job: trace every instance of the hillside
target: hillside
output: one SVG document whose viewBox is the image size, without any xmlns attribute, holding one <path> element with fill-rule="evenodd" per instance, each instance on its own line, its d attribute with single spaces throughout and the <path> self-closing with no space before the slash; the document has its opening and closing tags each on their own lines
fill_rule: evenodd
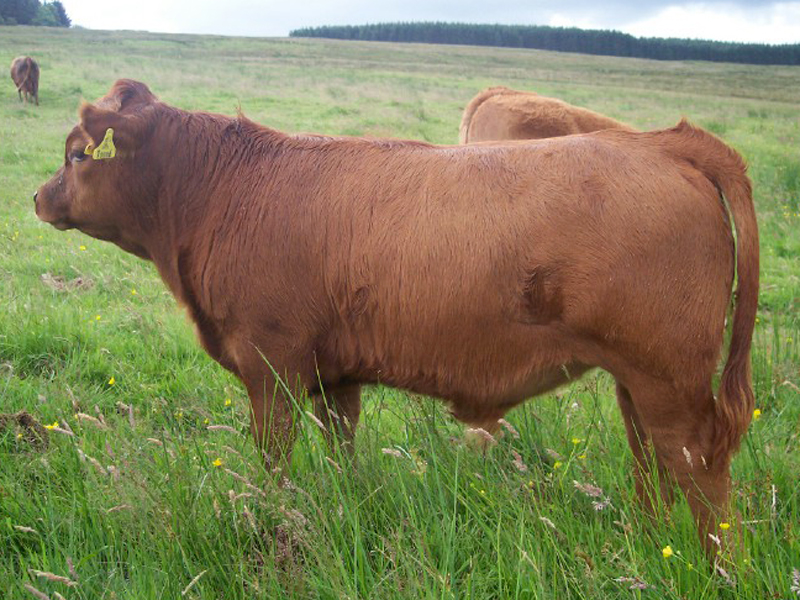
<svg viewBox="0 0 800 600">
<path fill-rule="evenodd" d="M 0 415 L 25 411 L 50 428 L 46 449 L 6 422 L 0 431 L 0 593 L 7 600 L 31 599 L 27 584 L 54 598 L 112 599 L 443 598 L 605 599 L 639 597 L 704 600 L 794 598 L 800 567 L 800 224 L 800 69 L 788 67 L 656 61 L 518 49 L 304 39 L 258 39 L 0 26 L 0 64 L 29 53 L 41 64 L 40 107 L 21 104 L 7 73 L 0 88 Z M 749 161 L 761 236 L 761 294 L 753 357 L 758 414 L 734 463 L 735 505 L 744 527 L 744 552 L 716 571 L 706 563 L 684 500 L 651 521 L 636 504 L 631 458 L 610 376 L 600 372 L 515 410 L 507 417 L 513 427 L 486 456 L 462 444 L 462 431 L 441 403 L 377 385 L 366 390 L 355 468 L 336 469 L 345 457 L 329 453 L 303 404 L 297 414 L 300 434 L 289 485 L 279 485 L 266 473 L 248 433 L 249 404 L 241 384 L 203 353 L 188 321 L 150 264 L 76 231 L 60 232 L 36 220 L 31 194 L 63 164 L 65 137 L 76 123 L 80 102 L 96 100 L 121 76 L 142 80 L 164 101 L 185 109 L 244 114 L 257 122 L 286 131 L 407 138 L 456 144 L 462 109 L 477 91 L 494 84 L 535 91 L 601 112 L 642 129 L 672 126 L 685 116 L 735 147 Z M 42 577 L 36 571 L 70 577 L 76 587 Z"/>
</svg>

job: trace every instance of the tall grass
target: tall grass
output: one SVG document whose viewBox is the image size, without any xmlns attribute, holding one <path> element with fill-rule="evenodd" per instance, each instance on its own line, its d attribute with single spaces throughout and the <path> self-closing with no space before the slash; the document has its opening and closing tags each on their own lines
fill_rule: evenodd
<svg viewBox="0 0 800 600">
<path fill-rule="evenodd" d="M 501 49 L 68 31 L 0 27 L 0 56 L 32 53 L 42 65 L 40 108 L 19 104 L 9 79 L 0 97 L 0 414 L 25 410 L 46 426 L 47 444 L 12 420 L 0 432 L 0 584 L 4 599 L 33 598 L 25 584 L 53 598 L 362 598 L 788 598 L 798 595 L 792 570 L 800 568 L 800 456 L 799 189 L 800 110 L 795 102 L 800 73 L 792 68 L 656 62 Z M 143 80 L 164 100 L 185 108 L 234 113 L 238 106 L 252 119 L 284 130 L 407 137 L 454 144 L 462 107 L 482 87 L 499 84 L 559 96 L 643 128 L 672 125 L 683 115 L 715 131 L 746 156 L 754 183 L 762 243 L 762 291 L 752 364 L 759 413 L 733 465 L 736 508 L 744 525 L 744 553 L 720 572 L 705 562 L 685 500 L 650 521 L 635 502 L 631 459 L 609 376 L 600 372 L 511 412 L 504 434 L 485 454 L 466 445 L 461 428 L 437 401 L 377 386 L 367 389 L 354 462 L 327 446 L 302 397 L 297 399 L 298 442 L 287 481 L 265 470 L 249 437 L 247 398 L 238 382 L 201 352 L 188 323 L 150 265 L 76 232 L 59 233 L 36 221 L 29 196 L 63 161 L 63 142 L 82 99 L 95 99 L 122 75 Z"/>
</svg>

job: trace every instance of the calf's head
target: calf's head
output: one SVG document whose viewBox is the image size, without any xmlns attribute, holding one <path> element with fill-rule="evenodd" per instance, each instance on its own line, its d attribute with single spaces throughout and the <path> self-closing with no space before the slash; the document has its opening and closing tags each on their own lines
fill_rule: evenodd
<svg viewBox="0 0 800 600">
<path fill-rule="evenodd" d="M 145 85 L 131 80 L 118 80 L 109 93 L 94 104 L 84 104 L 80 110 L 80 123 L 67 135 L 63 166 L 33 195 L 37 217 L 61 230 L 76 228 L 91 236 L 116 243 L 125 249 L 147 258 L 147 252 L 141 244 L 143 219 L 144 203 L 153 198 L 157 177 L 153 165 L 148 165 L 149 151 L 158 103 L 155 97 Z"/>
</svg>

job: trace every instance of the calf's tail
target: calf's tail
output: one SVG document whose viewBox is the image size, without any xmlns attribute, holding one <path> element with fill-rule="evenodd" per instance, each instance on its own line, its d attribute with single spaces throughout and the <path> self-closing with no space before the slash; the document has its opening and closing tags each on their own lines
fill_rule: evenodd
<svg viewBox="0 0 800 600">
<path fill-rule="evenodd" d="M 725 469 L 732 454 L 737 448 L 751 420 L 755 403 L 753 390 L 750 356 L 752 339 L 757 309 L 759 282 L 759 239 L 750 181 L 746 174 L 746 165 L 739 154 L 710 133 L 695 127 L 684 120 L 670 131 L 678 136 L 672 144 L 672 151 L 691 163 L 708 177 L 720 191 L 727 203 L 734 224 L 736 236 L 736 269 L 737 283 L 728 356 L 721 379 L 715 408 L 716 412 L 714 448 L 712 463 Z"/>
</svg>

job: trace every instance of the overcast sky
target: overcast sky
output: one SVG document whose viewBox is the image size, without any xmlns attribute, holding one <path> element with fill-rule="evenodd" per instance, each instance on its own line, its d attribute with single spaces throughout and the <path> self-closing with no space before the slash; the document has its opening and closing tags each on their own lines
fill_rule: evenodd
<svg viewBox="0 0 800 600">
<path fill-rule="evenodd" d="M 107 0 L 61 0 L 74 24 L 94 29 L 130 29 L 160 32 L 256 36 L 285 36 L 293 29 L 309 26 L 344 24 L 360 24 L 395 21 L 435 21 L 570 26 L 619 30 L 639 36 L 699 38 L 730 41 L 776 43 L 800 43 L 800 0 L 783 2 L 768 0 L 708 0 L 697 2 L 670 0 L 325 0 L 141 0 L 111 3 Z"/>
</svg>

